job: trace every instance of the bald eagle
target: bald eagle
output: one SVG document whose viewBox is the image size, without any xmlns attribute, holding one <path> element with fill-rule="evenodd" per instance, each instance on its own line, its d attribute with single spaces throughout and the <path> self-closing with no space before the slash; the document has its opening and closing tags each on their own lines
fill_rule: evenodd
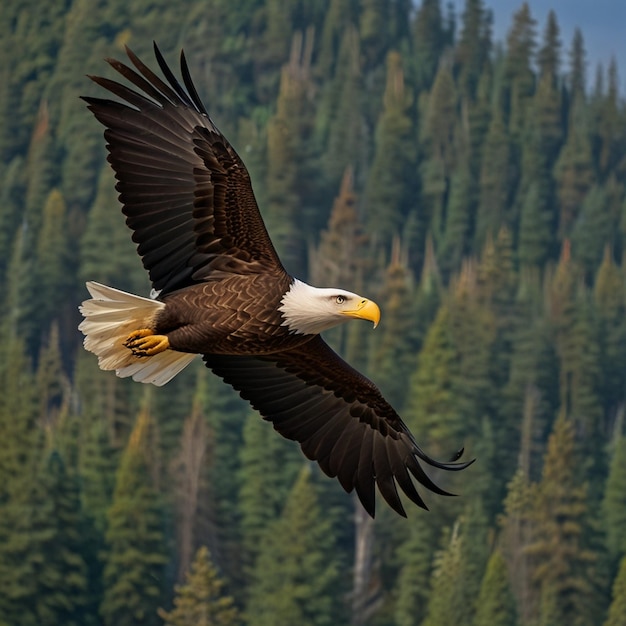
<svg viewBox="0 0 626 626">
<path fill-rule="evenodd" d="M 84 347 L 98 356 L 100 368 L 142 382 L 162 386 L 200 354 L 207 367 L 238 391 L 283 436 L 298 442 L 307 458 L 317 461 L 327 476 L 336 477 L 347 492 L 355 491 L 368 514 L 375 516 L 375 484 L 388 504 L 400 515 L 406 516 L 397 486 L 417 505 L 427 509 L 410 476 L 437 494 L 448 495 L 424 473 L 420 461 L 441 470 L 460 470 L 470 464 L 457 462 L 462 450 L 449 462 L 439 462 L 424 454 L 405 424 L 372 382 L 341 359 L 320 337 L 320 332 L 355 318 L 378 324 L 381 312 L 373 301 L 346 290 L 316 288 L 289 275 L 282 265 L 267 232 L 254 197 L 248 172 L 239 156 L 211 120 L 191 80 L 185 57 L 181 52 L 182 87 L 154 45 L 155 56 L 166 80 L 159 78 L 127 47 L 127 54 L 135 69 L 111 58 L 106 61 L 137 89 L 97 75 L 89 78 L 122 100 L 83 97 L 95 117 L 106 127 L 104 134 L 126 222 L 153 287 L 148 299 L 93 282 L 86 283 L 91 298 L 82 303 Z"/>
</svg>

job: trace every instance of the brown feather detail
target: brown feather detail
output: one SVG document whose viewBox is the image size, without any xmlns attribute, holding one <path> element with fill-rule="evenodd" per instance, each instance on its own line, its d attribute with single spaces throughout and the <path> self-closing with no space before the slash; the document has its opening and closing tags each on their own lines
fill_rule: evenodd
<svg viewBox="0 0 626 626">
<path fill-rule="evenodd" d="M 130 87 L 109 79 L 93 76 L 92 80 L 122 100 L 118 102 L 106 99 L 85 97 L 88 107 L 105 127 L 109 161 L 115 171 L 120 199 L 139 254 L 155 288 L 164 294 L 233 273 L 241 275 L 265 272 L 284 273 L 259 212 L 247 170 L 236 152 L 209 118 L 197 94 L 183 56 L 181 67 L 186 90 L 180 85 L 155 47 L 155 54 L 168 82 L 159 79 L 131 50 L 126 51 L 136 70 L 119 61 L 108 59 L 109 64 L 130 83 Z"/>
<path fill-rule="evenodd" d="M 392 407 L 385 401 L 374 384 L 348 365 L 326 345 L 321 337 L 317 336 L 306 343 L 282 352 L 257 357 L 205 354 L 203 358 L 210 369 L 231 385 L 267 419 L 273 422 L 275 429 L 285 437 L 298 441 L 307 457 L 318 462 L 323 470 L 331 477 L 337 476 L 346 492 L 355 489 L 365 509 L 373 516 L 375 512 L 375 484 L 391 507 L 401 515 L 405 515 L 397 486 L 418 506 L 426 508 L 411 479 L 410 474 L 426 487 L 440 494 L 447 494 L 434 484 L 422 469 L 419 461 L 447 470 L 461 470 L 470 463 L 442 463 L 432 460 L 418 447 L 409 431 Z"/>
</svg>

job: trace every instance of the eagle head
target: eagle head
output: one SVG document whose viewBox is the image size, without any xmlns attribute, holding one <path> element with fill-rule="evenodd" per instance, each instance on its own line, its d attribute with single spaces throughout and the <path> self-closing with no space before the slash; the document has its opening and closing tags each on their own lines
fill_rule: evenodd
<svg viewBox="0 0 626 626">
<path fill-rule="evenodd" d="M 282 325 L 287 326 L 290 331 L 299 334 L 318 334 L 323 331 L 353 319 L 362 319 L 371 321 L 376 328 L 380 319 L 380 309 L 376 303 L 359 295 L 342 289 L 326 288 L 317 288 L 296 279 L 282 298 L 280 308 L 283 319 Z"/>
</svg>

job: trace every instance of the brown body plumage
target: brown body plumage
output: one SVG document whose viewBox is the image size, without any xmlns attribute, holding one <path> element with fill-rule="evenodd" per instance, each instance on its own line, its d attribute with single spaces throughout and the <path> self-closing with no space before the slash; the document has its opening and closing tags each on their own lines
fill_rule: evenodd
<svg viewBox="0 0 626 626">
<path fill-rule="evenodd" d="M 83 303 L 85 347 L 98 355 L 100 366 L 143 382 L 164 385 L 199 353 L 213 372 L 237 390 L 284 436 L 299 442 L 304 453 L 349 491 L 355 490 L 368 513 L 375 515 L 375 484 L 394 511 L 405 514 L 397 486 L 415 503 L 426 508 L 410 477 L 437 493 L 446 494 L 423 472 L 420 461 L 441 469 L 458 471 L 469 464 L 433 461 L 419 448 L 410 432 L 373 383 L 342 360 L 320 337 L 319 332 L 352 318 L 371 320 L 376 326 L 380 313 L 374 302 L 340 289 L 316 289 L 289 276 L 282 266 L 264 226 L 245 166 L 209 117 L 193 86 L 183 55 L 180 64 L 186 90 L 176 80 L 155 45 L 155 55 L 167 81 L 161 80 L 128 49 L 135 70 L 113 59 L 108 62 L 137 89 L 97 76 L 93 80 L 126 102 L 84 97 L 97 119 L 104 124 L 110 163 L 115 171 L 122 209 L 154 289 L 150 300 L 95 283 L 87 283 L 92 299 Z"/>
</svg>

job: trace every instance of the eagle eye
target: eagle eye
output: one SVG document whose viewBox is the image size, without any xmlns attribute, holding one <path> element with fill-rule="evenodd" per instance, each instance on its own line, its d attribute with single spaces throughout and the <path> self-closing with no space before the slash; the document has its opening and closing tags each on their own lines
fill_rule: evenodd
<svg viewBox="0 0 626 626">
<path fill-rule="evenodd" d="M 342 304 L 344 303 L 346 299 L 345 296 L 341 295 L 337 295 L 335 300 L 337 304 Z"/>
</svg>

